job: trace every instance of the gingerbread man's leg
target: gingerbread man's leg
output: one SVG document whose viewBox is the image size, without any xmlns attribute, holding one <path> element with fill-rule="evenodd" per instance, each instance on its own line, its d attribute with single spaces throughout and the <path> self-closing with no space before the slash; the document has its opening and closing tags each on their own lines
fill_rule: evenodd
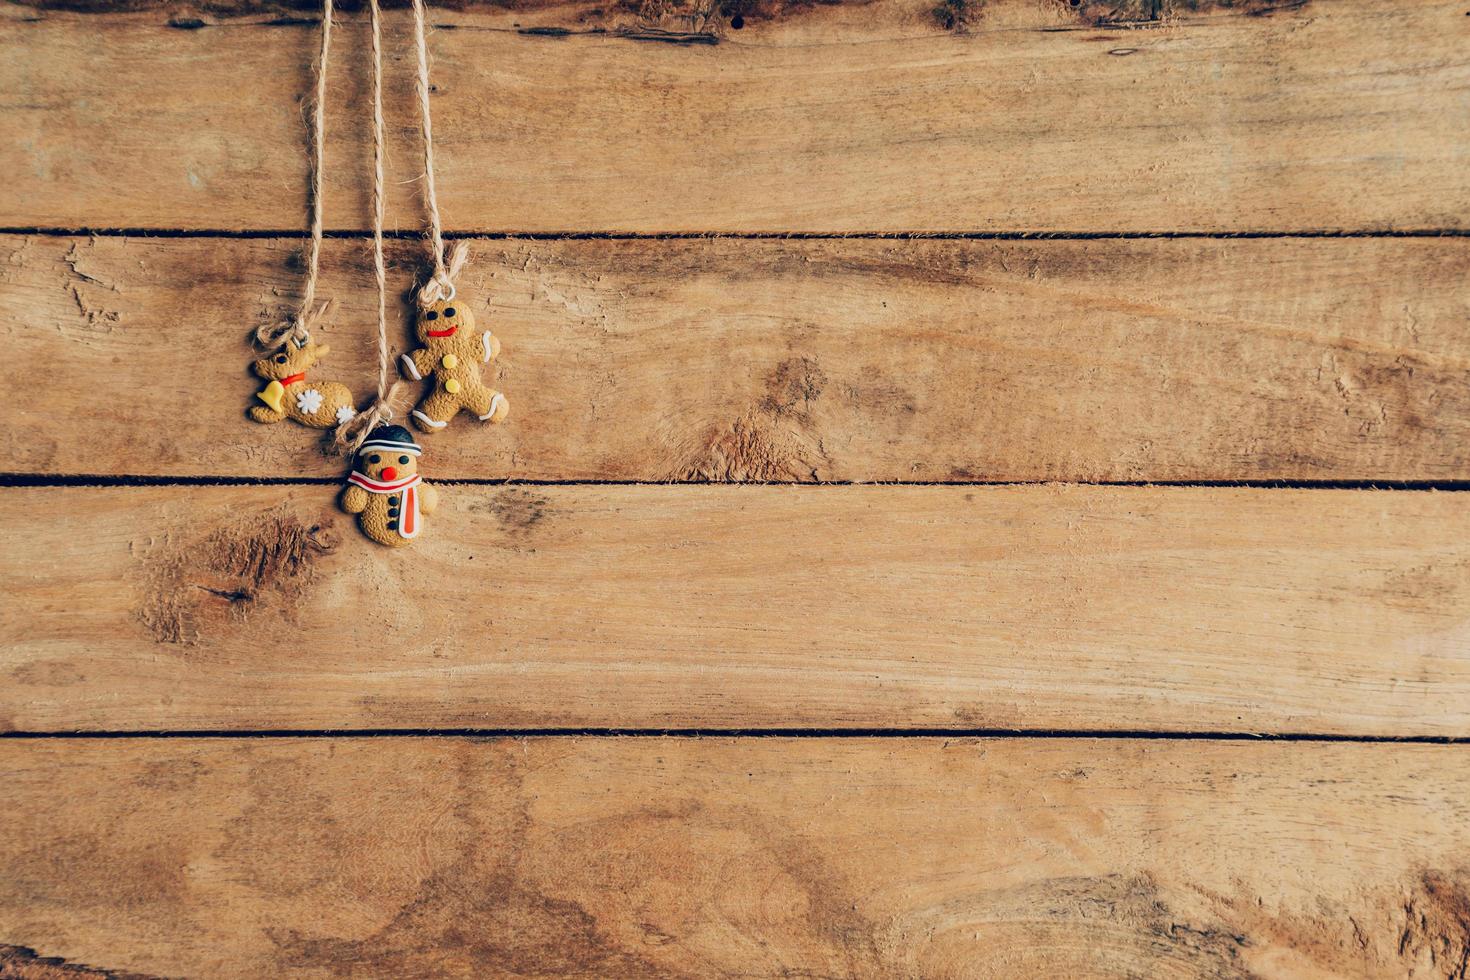
<svg viewBox="0 0 1470 980">
<path fill-rule="evenodd" d="M 286 417 L 285 413 L 274 410 L 264 405 L 256 405 L 249 408 L 249 415 L 252 420 L 258 423 L 271 424 L 283 421 Z"/>
<path fill-rule="evenodd" d="M 476 414 L 481 421 L 488 421 L 496 423 L 503 421 L 508 414 L 509 408 L 508 403 L 504 395 L 489 388 L 482 384 L 471 386 L 466 394 L 465 407 Z"/>
<path fill-rule="evenodd" d="M 461 395 L 451 394 L 442 390 L 436 390 L 422 401 L 411 413 L 415 426 L 426 433 L 436 432 L 444 428 L 461 407 Z"/>
</svg>

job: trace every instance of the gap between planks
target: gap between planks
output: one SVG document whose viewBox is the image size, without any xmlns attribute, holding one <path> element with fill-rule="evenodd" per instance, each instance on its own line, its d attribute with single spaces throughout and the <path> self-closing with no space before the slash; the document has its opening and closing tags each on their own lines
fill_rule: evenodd
<svg viewBox="0 0 1470 980">
<path fill-rule="evenodd" d="M 1470 480 L 1323 480 L 1301 479 L 1223 480 L 1143 480 L 1121 481 L 1095 480 L 986 480 L 870 481 L 836 480 L 796 483 L 755 480 L 626 480 L 491 478 L 434 479 L 437 485 L 449 485 L 505 487 L 725 487 L 729 486 L 830 488 L 853 487 L 1081 487 L 1207 489 L 1330 490 L 1417 492 L 1461 492 L 1470 490 Z M 105 487 L 286 486 L 341 486 L 342 479 L 331 477 L 257 477 L 221 475 L 63 474 L 0 473 L 0 488 L 60 487 L 99 488 Z"/>
<path fill-rule="evenodd" d="M 800 230 L 778 231 L 606 231 L 556 230 L 540 232 L 521 230 L 457 230 L 444 236 L 446 240 L 542 241 L 751 240 L 837 241 L 845 240 L 1022 241 L 1353 239 L 1470 238 L 1470 229 L 1450 228 L 1411 229 L 1201 230 L 1105 231 L 998 230 L 994 231 L 871 231 L 839 232 Z M 305 238 L 303 229 L 191 229 L 147 226 L 124 227 L 0 226 L 0 235 L 29 235 L 43 237 L 141 237 L 171 239 L 240 239 Z M 325 239 L 371 241 L 372 232 L 341 228 L 324 230 Z M 385 229 L 382 236 L 389 240 L 419 240 L 425 236 L 418 230 Z"/>
<path fill-rule="evenodd" d="M 903 739 L 1070 740 L 1089 739 L 1139 741 L 1250 742 L 1453 745 L 1470 744 L 1470 737 L 1414 735 L 1403 736 L 1320 733 L 1078 729 L 903 728 L 684 728 L 662 729 L 634 728 L 458 728 L 342 729 L 238 729 L 18 731 L 0 732 L 0 739 L 27 741 L 85 739 L 95 740 L 246 739 L 358 739 L 362 738 L 529 739 L 629 738 L 638 739 L 725 738 L 754 739 Z"/>
</svg>

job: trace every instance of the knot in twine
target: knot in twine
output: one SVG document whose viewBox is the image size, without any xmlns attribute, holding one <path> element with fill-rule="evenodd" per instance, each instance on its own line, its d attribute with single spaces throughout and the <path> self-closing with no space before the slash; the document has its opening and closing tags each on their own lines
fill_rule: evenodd
<svg viewBox="0 0 1470 980">
<path fill-rule="evenodd" d="M 384 198 L 384 125 L 382 104 L 381 0 L 369 0 L 371 34 L 374 173 L 373 196 L 373 257 L 378 299 L 378 334 L 379 380 L 376 400 L 370 408 L 338 426 L 332 440 L 332 447 L 348 455 L 354 455 L 376 427 L 391 420 L 401 384 L 395 381 L 389 386 L 390 367 L 386 326 L 386 275 L 383 251 Z M 451 301 L 456 294 L 455 281 L 467 263 L 469 247 L 461 240 L 451 246 L 447 265 L 434 176 L 434 151 L 429 98 L 429 71 L 424 0 L 412 0 L 417 68 L 416 84 L 424 149 L 424 194 L 427 207 L 434 272 L 417 291 L 416 302 L 421 309 L 442 301 Z"/>
<path fill-rule="evenodd" d="M 354 456 L 362 444 L 375 429 L 390 422 L 395 416 L 394 405 L 398 402 L 402 387 L 401 382 L 395 381 L 376 398 L 373 405 L 337 427 L 334 431 L 330 444 L 332 449 L 348 457 Z"/>
<path fill-rule="evenodd" d="M 325 105 L 328 61 L 331 45 L 334 0 L 323 0 L 319 56 L 314 67 L 315 96 L 312 102 L 310 207 L 311 211 L 310 242 L 307 254 L 307 272 L 302 303 L 291 320 L 283 324 L 262 324 L 255 332 L 255 341 L 269 352 L 280 350 L 290 343 L 302 348 L 310 339 L 310 331 L 328 311 L 331 305 L 329 301 L 313 312 L 320 267 L 320 257 L 323 235 L 323 182 L 325 135 Z"/>
<path fill-rule="evenodd" d="M 333 303 L 329 300 L 314 310 L 310 309 L 310 303 L 284 321 L 263 323 L 254 330 L 254 339 L 257 345 L 268 354 L 285 348 L 289 342 L 300 348 L 310 341 L 311 332 L 331 310 Z"/>
<path fill-rule="evenodd" d="M 377 297 L 377 328 L 378 380 L 376 399 L 370 407 L 337 427 L 329 445 L 345 455 L 354 455 L 375 428 L 394 418 L 394 405 L 400 389 L 399 382 L 389 385 L 390 367 L 386 322 L 386 274 L 383 241 L 384 209 L 384 120 L 382 102 L 382 40 L 380 0 L 369 0 L 371 34 L 373 150 L 374 167 L 372 228 L 373 234 L 372 248 Z"/>
<path fill-rule="evenodd" d="M 442 258 L 442 252 L 436 251 L 434 272 L 417 292 L 417 304 L 422 310 L 437 302 L 453 300 L 456 294 L 455 281 L 468 261 L 469 249 L 467 242 L 461 240 L 454 243 L 450 249 L 447 267 Z"/>
</svg>

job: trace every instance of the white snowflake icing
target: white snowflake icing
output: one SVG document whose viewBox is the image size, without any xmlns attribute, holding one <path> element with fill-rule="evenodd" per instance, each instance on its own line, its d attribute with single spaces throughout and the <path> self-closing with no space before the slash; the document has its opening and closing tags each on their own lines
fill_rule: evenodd
<svg viewBox="0 0 1470 980">
<path fill-rule="evenodd" d="M 336 413 L 336 420 L 338 424 L 344 423 L 354 418 L 357 413 L 353 407 L 349 406 L 341 406 Z"/>
<path fill-rule="evenodd" d="M 308 388 L 297 396 L 297 409 L 304 414 L 314 414 L 322 405 L 323 397 L 318 390 Z"/>
</svg>

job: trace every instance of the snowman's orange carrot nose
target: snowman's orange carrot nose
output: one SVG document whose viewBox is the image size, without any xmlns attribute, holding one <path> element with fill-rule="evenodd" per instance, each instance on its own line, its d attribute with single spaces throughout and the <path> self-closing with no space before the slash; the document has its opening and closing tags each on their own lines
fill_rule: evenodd
<svg viewBox="0 0 1470 980">
<path fill-rule="evenodd" d="M 381 472 L 381 479 L 389 481 L 396 479 L 397 471 L 395 467 L 390 466 L 384 468 Z"/>
</svg>

